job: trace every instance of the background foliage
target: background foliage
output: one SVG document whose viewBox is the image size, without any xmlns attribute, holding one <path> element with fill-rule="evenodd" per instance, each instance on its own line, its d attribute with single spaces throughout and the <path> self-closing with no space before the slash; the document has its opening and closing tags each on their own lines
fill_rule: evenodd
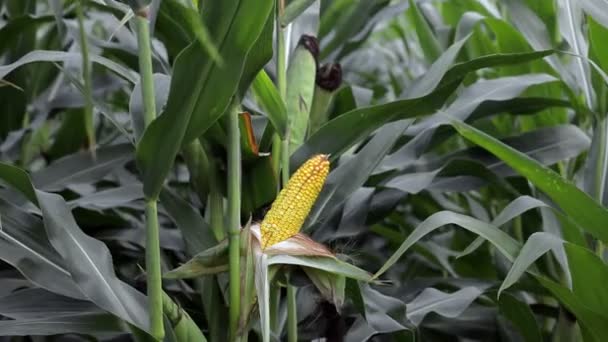
<svg viewBox="0 0 608 342">
<path fill-rule="evenodd" d="M 114 1 L 0 0 L 0 177 L 3 183 L 0 193 L 0 337 L 2 341 L 128 340 L 149 331 L 144 263 L 144 198 L 158 198 L 162 268 L 166 273 L 225 240 L 229 117 L 235 106 L 248 112 L 239 116 L 242 175 L 240 222 L 259 221 L 276 195 L 280 180 L 272 140 L 291 131 L 289 164 L 292 171 L 315 153 L 331 154 L 332 169 L 325 186 L 302 231 L 329 247 L 342 259 L 374 274 L 379 283 L 365 282 L 346 266 L 279 266 L 271 300 L 273 340 L 287 339 L 287 288 L 295 287 L 299 340 L 363 341 L 601 341 L 608 333 L 608 272 L 604 242 L 608 242 L 608 49 L 608 3 L 604 0 L 481 0 L 419 1 L 290 0 L 280 9 L 272 0 L 152 1 L 150 7 L 153 79 L 158 117 L 148 127 L 144 126 L 137 35 L 130 4 Z M 185 340 L 180 329 L 193 322 L 210 342 L 227 340 L 228 294 L 227 260 L 215 256 L 195 259 L 200 276 L 193 279 L 164 279 L 166 315 L 167 340 Z M 316 85 L 326 63 L 341 63 L 342 85 L 326 94 Z M 256 304 L 240 315 L 243 339 L 261 340 Z M 275 21 L 284 28 L 288 68 L 285 80 L 281 81 Z M 319 37 L 318 61 L 296 48 L 301 33 Z M 332 98 L 326 110 L 316 102 L 323 96 Z"/>
</svg>

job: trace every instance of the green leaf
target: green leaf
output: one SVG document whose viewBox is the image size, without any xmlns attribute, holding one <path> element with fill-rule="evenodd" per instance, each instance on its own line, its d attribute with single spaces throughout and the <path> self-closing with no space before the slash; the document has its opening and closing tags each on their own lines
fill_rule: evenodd
<svg viewBox="0 0 608 342">
<path fill-rule="evenodd" d="M 500 287 L 498 291 L 498 295 L 500 298 L 501 292 L 513 285 L 526 271 L 535 261 L 550 250 L 563 250 L 563 240 L 551 234 L 543 232 L 536 232 L 528 238 L 517 257 L 513 262 L 512 266 Z"/>
<path fill-rule="evenodd" d="M 282 26 L 286 26 L 293 21 L 309 7 L 317 0 L 294 0 L 289 2 L 289 3 L 285 9 L 283 15 L 280 20 Z"/>
<path fill-rule="evenodd" d="M 100 309 L 92 303 L 88 301 L 76 299 L 59 295 L 40 288 L 32 288 L 18 291 L 4 297 L 0 298 L 0 314 L 13 319 L 42 319 L 52 317 L 74 315 L 102 313 Z"/>
<path fill-rule="evenodd" d="M 53 144 L 47 152 L 51 158 L 56 159 L 68 154 L 76 153 L 82 146 L 86 139 L 85 124 L 85 112 L 81 109 L 77 109 L 75 110 L 69 110 L 64 113 L 60 129 L 56 132 Z"/>
<path fill-rule="evenodd" d="M 198 12 L 193 8 L 187 7 L 185 6 L 177 0 L 167 0 L 161 2 L 161 6 L 159 12 L 174 23 L 179 26 L 180 30 L 183 34 L 188 35 L 191 40 L 196 39 L 205 50 L 206 54 L 216 63 L 220 65 L 223 63 L 221 55 L 220 55 L 216 46 L 213 41 L 207 28 L 203 22 Z"/>
<path fill-rule="evenodd" d="M 131 115 L 132 128 L 135 141 L 139 141 L 144 131 L 144 107 L 142 99 L 142 95 L 141 82 L 137 82 L 134 87 L 129 100 L 129 112 Z M 153 76 L 155 93 L 155 104 L 156 112 L 160 113 L 167 100 L 170 86 L 170 77 L 163 74 L 154 74 Z"/>
<path fill-rule="evenodd" d="M 163 311 L 173 326 L 174 332 L 176 337 L 176 341 L 194 341 L 207 342 L 206 338 L 187 312 L 172 301 L 170 297 L 165 293 L 163 293 Z"/>
<path fill-rule="evenodd" d="M 583 33 L 582 27 L 584 18 L 581 6 L 581 2 L 570 0 L 558 0 L 558 24 L 562 35 L 574 53 L 581 56 L 587 56 L 588 48 L 588 44 Z M 576 72 L 580 81 L 578 87 L 582 92 L 586 101 L 587 106 L 592 107 L 595 99 L 595 95 L 591 83 L 589 66 L 581 58 L 576 58 L 573 62 L 576 66 Z"/>
<path fill-rule="evenodd" d="M 64 260 L 67 268 L 80 289 L 89 299 L 104 309 L 144 330 L 148 329 L 147 301 L 145 296 L 118 278 L 113 268 L 111 255 L 106 245 L 99 241 L 86 235 L 81 231 L 67 205 L 61 196 L 36 190 L 39 205 L 43 215 L 45 227 L 51 243 Z"/>
<path fill-rule="evenodd" d="M 0 66 L 0 79 L 5 77 L 14 70 L 26 64 L 37 62 L 66 62 L 80 59 L 80 53 L 44 50 L 36 50 L 28 53 L 20 58 L 16 61 L 10 64 Z M 92 62 L 99 64 L 107 68 L 126 80 L 134 84 L 139 80 L 139 76 L 132 71 L 111 60 L 101 56 L 91 54 L 89 57 Z"/>
<path fill-rule="evenodd" d="M 412 120 L 403 120 L 392 124 L 386 125 L 380 129 L 374 137 L 352 158 L 340 165 L 330 173 L 313 209 L 309 215 L 309 225 L 324 221 L 359 188 L 366 182 L 372 172 L 401 136 L 406 128 L 411 124 Z"/>
<path fill-rule="evenodd" d="M 287 130 L 287 110 L 284 103 L 271 79 L 263 69 L 257 75 L 252 84 L 252 88 L 258 102 L 265 111 L 265 113 L 272 124 L 275 130 L 280 136 L 282 138 L 284 138 Z"/>
<path fill-rule="evenodd" d="M 366 284 L 362 284 L 360 288 L 360 294 L 365 305 L 363 317 L 357 318 L 345 337 L 345 340 L 352 341 L 366 341 L 376 334 L 385 333 L 390 333 L 399 331 L 410 330 L 406 323 L 406 305 L 399 299 L 386 295 Z"/>
<path fill-rule="evenodd" d="M 492 224 L 499 227 L 528 211 L 537 208 L 550 208 L 550 206 L 543 202 L 535 198 L 528 196 L 520 196 L 511 202 L 492 220 Z M 478 237 L 464 250 L 456 258 L 460 258 L 470 254 L 476 250 L 484 242 L 484 238 Z"/>
<path fill-rule="evenodd" d="M 68 202 L 68 205 L 72 208 L 78 207 L 99 210 L 118 208 L 130 204 L 134 201 L 143 198 L 143 189 L 141 184 L 130 184 L 132 185 L 127 185 L 91 193 Z"/>
<path fill-rule="evenodd" d="M 421 148 L 416 145 L 410 146 L 408 144 L 387 158 L 379 171 L 390 171 L 397 167 L 405 167 L 406 169 L 397 173 L 383 185 L 387 187 L 394 188 L 410 193 L 417 193 L 433 185 L 436 179 L 441 178 L 442 189 L 457 188 L 463 190 L 468 188 L 475 189 L 480 186 L 479 182 L 473 182 L 469 187 L 460 177 L 452 180 L 446 177 L 467 176 L 476 177 L 502 187 L 510 191 L 511 186 L 501 178 L 512 176 L 516 173 L 501 160 L 490 155 L 476 147 L 469 148 L 451 153 L 441 158 L 432 158 L 432 152 L 419 157 L 411 150 Z M 552 165 L 560 161 L 575 157 L 587 149 L 589 145 L 589 140 L 585 133 L 575 126 L 568 125 L 545 128 L 500 140 L 544 165 Z M 424 161 L 418 162 L 418 157 Z"/>
<path fill-rule="evenodd" d="M 569 216 L 584 229 L 603 241 L 608 241 L 608 230 L 605 225 L 608 220 L 608 211 L 570 182 L 562 178 L 558 174 L 518 151 L 513 149 L 492 137 L 462 122 L 450 118 L 452 124 L 462 136 L 487 150 L 495 155 L 543 191 Z"/>
<path fill-rule="evenodd" d="M 71 333 L 92 335 L 108 333 L 124 333 L 124 324 L 114 316 L 107 314 L 101 314 L 87 314 L 69 315 L 57 317 L 53 317 L 30 319 L 6 320 L 0 321 L 0 335 L 7 336 L 24 336 L 69 334 Z"/>
<path fill-rule="evenodd" d="M 344 276 L 312 268 L 305 267 L 304 271 L 308 277 L 313 283 L 317 289 L 325 299 L 333 303 L 338 309 L 342 307 L 345 297 L 345 291 L 346 279 Z"/>
<path fill-rule="evenodd" d="M 32 178 L 36 188 L 42 189 L 48 191 L 59 191 L 71 185 L 87 183 L 98 181 L 117 168 L 123 165 L 132 158 L 133 149 L 131 144 L 121 144 L 98 148 L 94 157 L 90 152 L 81 152 L 66 156 L 54 162 L 46 168 L 32 174 Z"/>
<path fill-rule="evenodd" d="M 268 258 L 268 265 L 285 264 L 296 265 L 313 268 L 326 271 L 335 274 L 342 275 L 346 277 L 367 282 L 371 281 L 371 274 L 355 266 L 340 260 L 336 258 L 324 257 L 300 256 L 281 255 L 273 255 Z"/>
<path fill-rule="evenodd" d="M 442 51 L 441 45 L 435 36 L 429 24 L 419 10 L 415 1 L 413 0 L 409 0 L 410 6 L 410 11 L 418 38 L 419 43 L 428 61 L 434 61 L 441 55 Z"/>
<path fill-rule="evenodd" d="M 572 277 L 572 289 L 574 294 L 581 302 L 592 310 L 606 315 L 606 310 L 608 303 L 608 294 L 605 290 L 605 285 L 608 280 L 608 267 L 602 259 L 587 249 L 573 244 L 567 243 L 565 247 L 568 258 L 568 262 Z"/>
<path fill-rule="evenodd" d="M 577 317 L 577 320 L 583 331 L 587 333 L 592 339 L 591 341 L 597 342 L 601 342 L 608 332 L 608 317 L 603 312 L 597 312 L 592 310 L 581 302 L 569 289 L 547 278 L 541 276 L 537 276 L 536 279 L 546 288 Z"/>
<path fill-rule="evenodd" d="M 295 151 L 290 160 L 290 170 L 295 170 L 311 156 L 320 153 L 329 154 L 333 161 L 349 148 L 387 122 L 403 119 L 412 118 L 432 113 L 439 108 L 448 95 L 453 91 L 455 83 L 434 91 L 429 95 L 414 99 L 402 100 L 380 105 L 363 108 L 359 108 L 343 114 L 325 124 L 304 143 L 299 149 Z"/>
<path fill-rule="evenodd" d="M 210 3 L 203 13 L 212 38 L 220 48 L 220 54 L 225 62 L 221 67 L 208 58 L 200 58 L 206 55 L 205 50 L 197 40 L 182 51 L 175 61 L 168 102 L 164 113 L 152 122 L 145 131 L 138 145 L 136 156 L 138 165 L 143 174 L 144 192 L 149 199 L 158 197 L 165 179 L 181 146 L 198 137 L 214 124 L 225 111 L 237 89 L 243 70 L 246 56 L 260 34 L 271 10 L 273 2 L 269 0 L 258 2 L 232 0 Z"/>
<path fill-rule="evenodd" d="M 596 21 L 602 25 L 608 28 L 608 4 L 601 0 L 581 0 L 580 4 L 584 11 L 589 15 Z"/>
<path fill-rule="evenodd" d="M 17 269 L 34 284 L 40 287 L 56 293 L 74 298 L 84 299 L 83 295 L 72 278 L 61 257 L 53 248 L 44 231 L 42 220 L 26 212 L 21 208 L 14 205 L 9 200 L 1 199 L 0 204 L 0 214 L 2 218 L 0 233 L 0 258 Z M 6 180 L 7 174 L 3 173 L 0 177 Z M 0 170 L 7 168 L 0 164 Z"/>
<path fill-rule="evenodd" d="M 318 153 L 329 153 L 335 159 L 350 147 L 385 123 L 401 119 L 412 118 L 430 114 L 439 109 L 445 100 L 452 92 L 461 80 L 467 73 L 480 69 L 495 66 L 524 63 L 547 56 L 552 51 L 543 51 L 528 53 L 519 53 L 485 56 L 450 67 L 467 40 L 468 36 L 454 44 L 435 62 L 421 80 L 417 81 L 414 86 L 406 91 L 408 99 L 402 100 L 365 108 L 357 108 L 341 115 L 325 124 L 306 141 L 291 157 L 290 169 L 295 169 L 311 156 Z"/>
<path fill-rule="evenodd" d="M 38 205 L 42 213 L 44 224 L 50 243 L 63 259 L 65 267 L 83 294 L 101 308 L 135 325 L 143 330 L 148 330 L 146 297 L 142 294 L 118 278 L 115 273 L 112 262 L 112 258 L 107 246 L 100 241 L 90 237 L 82 232 L 62 196 L 34 189 L 26 173 L 17 167 L 4 164 L 0 164 L 0 178 L 7 182 L 26 195 L 36 195 L 31 199 Z"/>
<path fill-rule="evenodd" d="M 501 295 L 499 302 L 499 307 L 500 313 L 506 317 L 517 329 L 526 342 L 534 342 L 542 340 L 542 336 L 533 313 L 528 304 L 520 301 L 513 296 L 507 293 Z"/>
<path fill-rule="evenodd" d="M 272 13 L 275 13 L 273 6 L 273 10 L 266 20 L 263 28 L 257 39 L 247 55 L 247 58 L 239 84 L 237 93 L 240 98 L 244 98 L 249 87 L 257 75 L 272 58 L 274 52 L 273 47 L 273 40 L 275 17 Z"/>
<path fill-rule="evenodd" d="M 442 316 L 453 318 L 457 317 L 469 307 L 477 297 L 483 293 L 483 289 L 471 286 L 465 287 L 453 293 L 445 293 L 433 288 L 427 288 L 420 293 L 415 299 L 407 304 L 407 319 L 416 326 L 419 326 L 425 316 L 432 312 L 434 312 Z"/>
<path fill-rule="evenodd" d="M 442 211 L 432 215 L 422 222 L 416 228 L 400 246 L 397 250 L 374 275 L 374 279 L 379 277 L 394 264 L 395 264 L 404 253 L 417 242 L 425 236 L 443 226 L 450 224 L 454 224 L 472 232 L 482 237 L 492 243 L 508 260 L 514 260 L 520 249 L 520 244 L 508 235 L 491 224 L 476 219 L 468 216 L 448 211 Z"/>
<path fill-rule="evenodd" d="M 608 117 L 597 118 L 590 149 L 585 163 L 584 184 L 584 190 L 601 204 L 607 207 L 608 203 L 608 147 L 606 143 L 608 139 Z"/>
<path fill-rule="evenodd" d="M 224 239 L 224 241 L 215 246 L 205 250 L 195 255 L 194 257 L 184 264 L 164 274 L 164 278 L 176 279 L 195 278 L 204 275 L 215 274 L 228 271 L 228 241 Z"/>
<path fill-rule="evenodd" d="M 173 191 L 168 188 L 164 188 L 160 195 L 160 202 L 176 225 L 181 232 L 188 248 L 189 253 L 194 254 L 208 249 L 215 245 L 215 238 L 209 226 L 203 219 L 197 209 L 181 198 L 176 195 Z"/>
</svg>

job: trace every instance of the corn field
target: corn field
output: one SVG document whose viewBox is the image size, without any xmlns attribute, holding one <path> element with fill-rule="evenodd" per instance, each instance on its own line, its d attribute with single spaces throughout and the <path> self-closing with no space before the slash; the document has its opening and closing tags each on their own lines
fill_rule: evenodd
<svg viewBox="0 0 608 342">
<path fill-rule="evenodd" d="M 247 342 L 401 341 L 604 342 L 608 336 L 608 0 L 0 0 L 0 342 L 90 341 Z"/>
</svg>

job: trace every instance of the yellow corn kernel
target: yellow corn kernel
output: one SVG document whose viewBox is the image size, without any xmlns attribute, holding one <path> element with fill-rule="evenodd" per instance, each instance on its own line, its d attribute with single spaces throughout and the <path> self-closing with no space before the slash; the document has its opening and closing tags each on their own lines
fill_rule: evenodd
<svg viewBox="0 0 608 342">
<path fill-rule="evenodd" d="M 322 188 L 329 171 L 329 164 L 328 155 L 316 155 L 304 163 L 292 176 L 273 203 L 261 224 L 262 249 L 266 248 L 291 237 L 298 233 L 312 207 Z"/>
</svg>

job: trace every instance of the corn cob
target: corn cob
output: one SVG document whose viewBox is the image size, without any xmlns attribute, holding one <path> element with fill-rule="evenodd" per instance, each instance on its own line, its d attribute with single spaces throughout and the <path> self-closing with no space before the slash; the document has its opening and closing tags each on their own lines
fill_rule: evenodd
<svg viewBox="0 0 608 342">
<path fill-rule="evenodd" d="M 298 233 L 312 207 L 322 188 L 329 171 L 329 164 L 328 155 L 316 155 L 304 163 L 292 176 L 286 185 L 281 191 L 263 220 L 261 226 L 262 248 L 266 248 L 291 237 Z"/>
</svg>

